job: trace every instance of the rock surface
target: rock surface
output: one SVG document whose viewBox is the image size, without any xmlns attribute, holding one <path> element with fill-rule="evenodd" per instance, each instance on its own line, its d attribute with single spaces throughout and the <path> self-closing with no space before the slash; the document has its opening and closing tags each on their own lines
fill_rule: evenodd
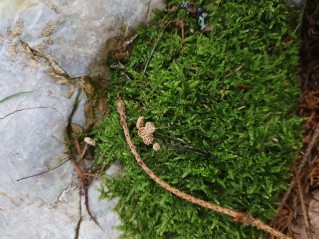
<svg viewBox="0 0 319 239">
<path fill-rule="evenodd" d="M 104 231 L 95 225 L 89 218 L 85 210 L 84 200 L 80 193 L 73 166 L 69 161 L 48 173 L 19 181 L 18 179 L 54 168 L 68 159 L 66 142 L 67 138 L 66 129 L 71 122 L 86 128 L 86 120 L 84 107 L 87 101 L 86 95 L 82 88 L 81 77 L 94 76 L 104 77 L 107 72 L 105 62 L 111 49 L 115 48 L 118 41 L 124 39 L 130 34 L 133 27 L 149 18 L 153 8 L 163 6 L 160 0 L 112 1 L 98 0 L 88 3 L 83 0 L 1 0 L 0 5 L 0 134 L 4 140 L 0 143 L 0 218 L 1 238 L 117 238 L 120 233 L 112 227 L 119 224 L 117 215 L 111 211 L 116 201 L 103 201 L 97 202 L 99 181 L 94 182 L 89 191 L 92 214 L 96 215 Z"/>
</svg>

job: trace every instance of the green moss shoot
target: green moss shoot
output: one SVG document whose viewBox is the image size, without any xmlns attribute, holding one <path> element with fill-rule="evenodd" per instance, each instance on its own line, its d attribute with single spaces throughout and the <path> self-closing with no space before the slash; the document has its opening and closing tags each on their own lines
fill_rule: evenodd
<svg viewBox="0 0 319 239">
<path fill-rule="evenodd" d="M 170 13 L 157 12 L 155 20 L 147 26 L 137 28 L 138 37 L 134 41 L 134 48 L 123 62 L 125 69 L 113 69 L 106 94 L 110 107 L 110 113 L 101 126 L 95 130 L 95 140 L 99 143 L 96 164 L 111 163 L 115 160 L 123 160 L 125 175 L 112 178 L 105 177 L 101 197 L 119 197 L 116 209 L 122 221 L 123 238 L 157 239 L 250 238 L 262 238 L 262 232 L 252 227 L 236 223 L 230 218 L 191 204 L 167 192 L 154 183 L 139 167 L 125 142 L 115 105 L 118 92 L 123 97 L 127 110 L 128 122 L 133 139 L 143 160 L 159 177 L 178 189 L 201 199 L 216 203 L 222 206 L 247 213 L 265 221 L 271 219 L 279 202 L 279 193 L 286 189 L 290 166 L 300 148 L 301 137 L 300 120 L 295 115 L 299 93 L 295 80 L 298 62 L 299 40 L 295 31 L 299 17 L 299 12 L 285 5 L 285 1 L 273 0 L 256 1 L 242 0 L 198 1 L 208 14 L 207 19 L 211 32 L 201 33 L 196 18 L 189 17 L 184 9 L 179 8 L 181 1 L 167 1 L 168 6 L 179 6 L 176 10 Z M 136 121 L 141 114 L 148 121 L 153 122 L 158 129 L 154 133 L 154 141 L 161 145 L 160 151 L 155 152 L 137 136 Z M 181 31 L 175 24 L 179 19 L 185 22 L 185 41 L 181 40 Z M 152 56 L 144 74 L 144 69 L 150 54 Z M 151 53 L 158 38 L 157 45 L 152 55 Z M 114 59 L 110 64 L 117 64 Z"/>
</svg>

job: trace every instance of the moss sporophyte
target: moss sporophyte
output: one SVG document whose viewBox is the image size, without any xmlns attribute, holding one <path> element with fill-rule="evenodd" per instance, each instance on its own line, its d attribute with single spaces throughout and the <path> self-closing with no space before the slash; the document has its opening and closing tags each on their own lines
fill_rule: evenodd
<svg viewBox="0 0 319 239">
<path fill-rule="evenodd" d="M 131 50 L 120 62 L 114 58 L 109 64 L 121 66 L 113 69 L 106 94 L 110 107 L 110 112 L 103 123 L 95 131 L 97 146 L 96 163 L 102 165 L 121 159 L 126 172 L 121 176 L 112 178 L 104 177 L 101 197 L 118 197 L 116 209 L 122 221 L 123 238 L 262 238 L 263 232 L 255 228 L 234 222 L 232 218 L 192 204 L 176 196 L 159 186 L 147 175 L 136 161 L 125 139 L 116 107 L 117 95 L 121 95 L 126 108 L 126 119 L 129 132 L 138 153 L 150 170 L 159 178 L 180 191 L 195 198 L 260 219 L 265 222 L 271 219 L 279 202 L 279 194 L 286 188 L 289 169 L 300 147 L 301 138 L 300 121 L 294 114 L 299 93 L 295 83 L 295 77 L 298 61 L 299 42 L 295 29 L 298 24 L 299 12 L 285 5 L 284 1 L 215 1 L 197 1 L 193 6 L 201 6 L 206 14 L 205 23 L 212 31 L 201 31 L 197 15 L 193 17 L 181 6 L 182 1 L 167 1 L 168 12 L 157 11 L 155 19 L 149 25 L 139 27 Z M 184 35 L 182 40 L 180 28 L 175 24 L 180 21 L 184 24 Z M 157 152 L 152 149 L 156 143 L 161 147 Z M 235 221 L 242 221 L 239 216 Z"/>
</svg>

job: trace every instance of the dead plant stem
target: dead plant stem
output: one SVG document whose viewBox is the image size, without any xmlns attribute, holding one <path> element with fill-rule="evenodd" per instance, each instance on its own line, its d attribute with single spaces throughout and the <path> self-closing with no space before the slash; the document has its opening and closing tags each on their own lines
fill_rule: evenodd
<svg viewBox="0 0 319 239">
<path fill-rule="evenodd" d="M 303 169 L 307 161 L 308 161 L 310 165 L 313 162 L 310 162 L 311 157 L 311 153 L 314 147 L 316 146 L 317 140 L 319 136 L 319 123 L 318 123 L 315 130 L 310 142 L 306 150 L 298 167 L 297 168 L 298 173 L 302 172 Z M 288 188 L 281 201 L 281 203 L 277 209 L 277 213 L 281 211 L 289 197 L 292 191 L 296 185 L 296 180 L 294 179 L 293 178 Z"/>
<path fill-rule="evenodd" d="M 156 48 L 166 29 L 167 27 L 172 21 L 169 21 L 164 27 L 162 31 L 158 37 L 155 43 L 154 44 L 154 45 L 150 54 L 145 65 L 142 75 L 144 76 L 146 72 L 151 59 L 152 58 Z"/>
<path fill-rule="evenodd" d="M 294 165 L 295 176 L 296 180 L 299 194 L 299 197 L 301 205 L 302 213 L 304 218 L 306 230 L 307 236 L 308 239 L 312 239 L 312 236 L 310 228 L 309 218 L 307 212 L 305 203 L 304 198 L 304 192 L 302 188 L 301 183 L 300 175 L 297 167 L 295 163 Z"/>
</svg>

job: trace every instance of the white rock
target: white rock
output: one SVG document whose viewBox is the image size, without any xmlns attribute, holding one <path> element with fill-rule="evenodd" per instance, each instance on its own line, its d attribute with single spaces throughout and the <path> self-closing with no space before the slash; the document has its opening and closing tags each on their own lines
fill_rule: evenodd
<svg viewBox="0 0 319 239">
<path fill-rule="evenodd" d="M 93 215 L 97 218 L 99 224 L 101 225 L 102 229 L 97 227 L 93 220 L 91 220 L 87 212 L 85 205 L 85 201 L 82 197 L 82 212 L 83 220 L 81 223 L 79 230 L 79 239 L 88 239 L 86 238 L 99 239 L 106 236 L 106 238 L 110 239 L 114 239 L 118 238 L 121 233 L 114 228 L 120 224 L 118 215 L 112 211 L 118 201 L 115 199 L 110 201 L 106 200 L 98 200 L 100 193 L 98 190 L 100 187 L 100 181 L 96 179 L 92 184 L 89 189 L 89 193 L 90 195 L 89 200 L 90 210 Z M 92 230 L 93 227 L 96 230 Z"/>
<path fill-rule="evenodd" d="M 131 28 L 148 19 L 152 12 L 152 7 L 161 6 L 161 1 L 157 0 L 115 1 L 96 0 L 89 3 L 84 0 L 78 0 L 64 1 L 60 0 L 36 1 L 30 1 L 8 0 L 1 4 L 8 2 L 10 7 L 3 6 L 2 9 L 8 8 L 8 11 L 2 10 L 4 14 L 6 22 L 11 22 L 6 26 L 13 26 L 13 33 L 20 33 L 19 38 L 28 43 L 31 47 L 49 55 L 53 56 L 60 66 L 69 76 L 74 77 L 89 75 L 93 76 L 100 75 L 105 75 L 107 72 L 105 65 L 109 50 L 115 47 L 114 36 L 123 39 L 129 33 Z M 1 27 L 4 32 L 7 30 Z"/>
<path fill-rule="evenodd" d="M 60 164 L 66 159 L 66 129 L 70 121 L 85 128 L 84 106 L 87 100 L 85 94 L 67 80 L 69 77 L 88 76 L 105 76 L 107 69 L 105 65 L 109 50 L 115 47 L 116 36 L 123 40 L 131 28 L 148 19 L 151 13 L 151 8 L 163 5 L 160 0 L 113 1 L 98 0 L 94 1 L 74 0 L 67 1 L 61 0 L 1 0 L 0 5 L 0 133 L 2 140 L 0 144 L 0 238 L 75 238 L 78 232 L 78 238 L 109 238 L 112 234 L 116 239 L 120 233 L 112 227 L 119 224 L 117 215 L 111 211 L 116 201 L 96 201 L 99 193 L 96 189 L 99 183 L 95 182 L 89 192 L 92 213 L 96 215 L 104 231 L 100 230 L 86 215 L 83 197 L 79 195 L 78 187 L 73 186 L 77 183 L 72 164 L 68 162 L 51 172 L 19 181 L 20 178 L 43 172 Z M 78 109 L 74 112 L 74 105 L 78 105 Z M 14 97 L 1 100 L 14 95 Z"/>
</svg>

